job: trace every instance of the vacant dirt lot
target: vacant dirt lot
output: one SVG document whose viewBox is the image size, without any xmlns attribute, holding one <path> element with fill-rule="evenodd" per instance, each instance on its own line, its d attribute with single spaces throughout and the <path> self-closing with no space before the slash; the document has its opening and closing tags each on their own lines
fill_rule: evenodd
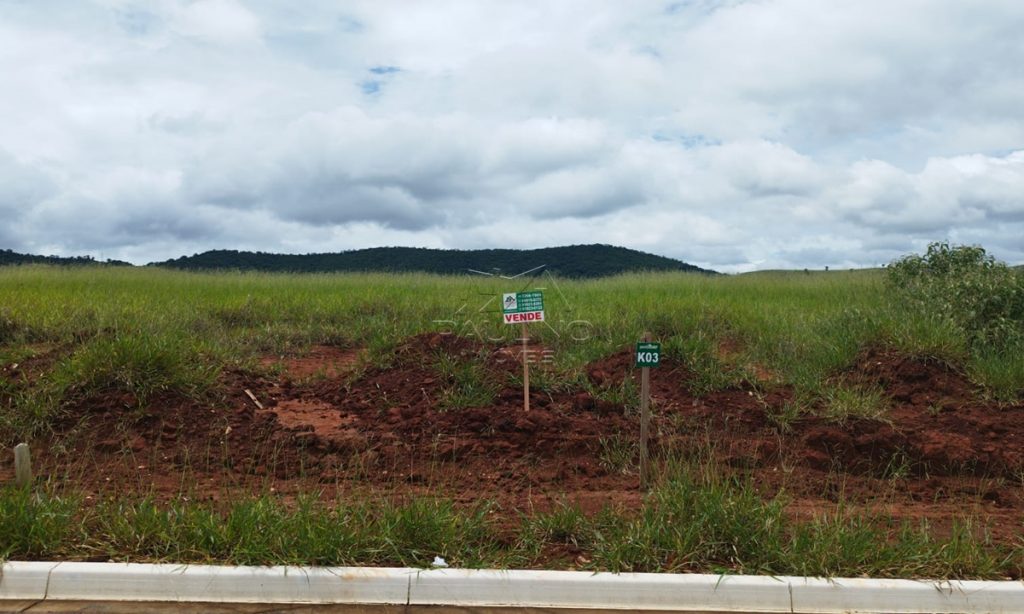
<svg viewBox="0 0 1024 614">
<path fill-rule="evenodd" d="M 522 410 L 521 388 L 510 378 L 521 370 L 515 351 L 434 333 L 407 339 L 388 368 L 361 368 L 359 350 L 318 347 L 300 357 L 267 357 L 258 370 L 223 374 L 219 395 L 203 403 L 161 398 L 140 411 L 129 397 L 99 394 L 69 408 L 46 446 L 36 444 L 37 473 L 70 480 L 76 488 L 94 493 L 149 492 L 160 498 L 224 498 L 239 489 L 269 489 L 285 495 L 310 489 L 335 494 L 396 496 L 435 493 L 466 503 L 482 498 L 494 500 L 509 514 L 571 501 L 590 511 L 609 505 L 632 508 L 642 501 L 634 459 L 639 420 L 635 410 L 614 399 L 627 379 L 639 380 L 628 348 L 589 365 L 578 383 L 534 390 L 529 414 Z M 914 360 L 889 351 L 867 351 L 839 381 L 882 388 L 889 407 L 882 419 L 827 420 L 808 412 L 791 415 L 792 390 L 768 385 L 720 391 L 697 398 L 690 391 L 687 366 L 669 363 L 652 371 L 653 451 L 656 462 L 690 462 L 710 470 L 745 476 L 767 497 L 783 492 L 795 517 L 844 507 L 901 519 L 925 519 L 940 532 L 957 518 L 973 516 L 1000 542 L 1018 538 L 1024 512 L 1024 406 L 986 403 L 962 374 L 942 363 Z M 495 400 L 484 407 L 442 409 L 453 384 L 435 368 L 440 357 L 457 362 L 478 362 L 496 385 Z M 32 377 L 33 365 L 24 365 L 4 377 Z M 5 462 L 0 479 L 8 479 L 13 469 Z"/>
</svg>

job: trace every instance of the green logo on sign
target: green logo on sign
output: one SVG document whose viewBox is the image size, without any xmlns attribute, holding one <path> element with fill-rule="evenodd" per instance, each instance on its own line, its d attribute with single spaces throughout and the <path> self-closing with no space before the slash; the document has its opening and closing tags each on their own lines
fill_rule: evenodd
<svg viewBox="0 0 1024 614">
<path fill-rule="evenodd" d="M 635 363 L 635 367 L 657 367 L 660 363 L 661 347 L 659 342 L 640 342 L 636 344 Z"/>
</svg>

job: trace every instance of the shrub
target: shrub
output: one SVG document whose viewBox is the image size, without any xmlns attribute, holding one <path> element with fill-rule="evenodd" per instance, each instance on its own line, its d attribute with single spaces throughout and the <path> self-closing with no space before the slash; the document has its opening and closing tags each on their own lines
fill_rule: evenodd
<svg viewBox="0 0 1024 614">
<path fill-rule="evenodd" d="M 952 323 L 962 331 L 972 347 L 979 349 L 996 345 L 1007 347 L 1024 342 L 1024 277 L 977 246 L 952 246 L 947 243 L 931 243 L 923 256 L 915 254 L 902 257 L 888 266 L 888 280 L 908 306 L 934 314 Z"/>
</svg>

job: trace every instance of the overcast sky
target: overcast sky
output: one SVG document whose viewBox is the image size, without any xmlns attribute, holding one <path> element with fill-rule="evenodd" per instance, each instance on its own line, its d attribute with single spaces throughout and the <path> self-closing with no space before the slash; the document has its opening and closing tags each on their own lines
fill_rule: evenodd
<svg viewBox="0 0 1024 614">
<path fill-rule="evenodd" d="M 218 248 L 306 253 L 388 245 L 458 248 L 533 247 L 602 242 L 636 248 L 723 271 L 877 265 L 935 240 L 982 245 L 1004 261 L 1024 262 L 1024 0 L 941 0 L 429 1 L 258 1 L 0 0 L 0 247 L 24 252 L 126 259 L 138 264 Z"/>
</svg>

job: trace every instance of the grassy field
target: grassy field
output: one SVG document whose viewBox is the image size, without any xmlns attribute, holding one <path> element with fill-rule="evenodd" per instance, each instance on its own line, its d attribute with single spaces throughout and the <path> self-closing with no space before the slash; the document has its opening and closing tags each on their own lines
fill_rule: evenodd
<svg viewBox="0 0 1024 614">
<path fill-rule="evenodd" d="M 967 336 L 950 322 L 908 306 L 886 290 L 882 272 L 782 273 L 713 277 L 683 274 L 640 274 L 580 282 L 547 278 L 515 283 L 485 278 L 414 275 L 340 275 L 198 274 L 149 269 L 10 267 L 0 270 L 0 363 L 20 363 L 40 352 L 60 348 L 61 360 L 30 389 L 7 390 L 0 428 L 4 440 L 28 436 L 43 427 L 67 395 L 110 388 L 131 392 L 142 402 L 159 391 L 202 396 L 225 366 L 249 365 L 262 354 L 294 352 L 314 344 L 367 348 L 368 361 L 384 365 L 396 343 L 423 331 L 449 331 L 487 341 L 505 339 L 512 344 L 520 331 L 500 324 L 496 296 L 499 292 L 545 287 L 548 323 L 531 328 L 531 336 L 550 350 L 561 380 L 576 381 L 582 366 L 638 339 L 645 329 L 662 341 L 666 353 L 688 363 L 698 375 L 697 386 L 710 392 L 751 378 L 756 365 L 772 375 L 774 383 L 794 386 L 807 407 L 819 398 L 832 405 L 856 407 L 867 391 L 836 390 L 828 376 L 848 365 L 864 347 L 883 346 L 960 365 L 993 398 L 1012 401 L 1024 387 L 1024 353 L 1000 347 L 972 349 Z M 722 346 L 738 349 L 724 358 Z"/>
<path fill-rule="evenodd" d="M 536 375 L 535 387 L 587 387 L 585 365 L 623 349 L 649 330 L 670 358 L 689 367 L 689 386 L 697 396 L 737 387 L 793 390 L 783 422 L 811 412 L 839 422 L 856 417 L 885 418 L 886 402 L 877 388 L 851 385 L 837 376 L 870 347 L 949 364 L 976 384 L 978 398 L 994 404 L 1018 403 L 1024 386 L 1024 354 L 1016 344 L 980 343 L 957 320 L 913 304 L 886 283 L 885 271 L 784 272 L 731 276 L 633 274 L 588 282 L 543 277 L 514 283 L 489 278 L 416 275 L 183 273 L 157 269 L 25 266 L 0 268 L 0 365 L 36 365 L 39 370 L 27 379 L 0 378 L 0 441 L 6 444 L 50 437 L 55 418 L 77 399 L 99 394 L 127 394 L 140 408 L 156 397 L 215 398 L 226 370 L 259 371 L 261 356 L 301 354 L 312 345 L 363 349 L 357 371 L 390 365 L 400 342 L 420 332 L 449 332 L 493 345 L 515 343 L 519 329 L 500 325 L 498 293 L 544 288 L 548 323 L 531 327 L 531 337 L 549 351 L 554 364 Z M 316 496 L 286 503 L 264 494 L 218 506 L 182 502 L 170 505 L 135 499 L 83 503 L 71 484 L 50 484 L 33 493 L 11 487 L 0 491 L 0 556 L 153 560 L 315 563 L 424 564 L 441 552 L 457 565 L 531 566 L 552 547 L 580 551 L 582 568 L 625 570 L 709 570 L 776 573 L 906 575 L 941 577 L 1002 577 L 1024 566 L 1024 547 L 994 546 L 958 527 L 939 540 L 926 528 L 836 513 L 799 524 L 782 518 L 785 499 L 754 496 L 750 483 L 708 477 L 706 467 L 666 470 L 638 514 L 610 510 L 594 517 L 570 506 L 496 527 L 488 523 L 486 506 L 467 510 L 441 501 L 413 499 L 397 503 L 325 502 Z M 459 383 L 447 409 L 485 404 L 496 393 L 470 364 L 439 364 L 437 368 Z"/>
</svg>

